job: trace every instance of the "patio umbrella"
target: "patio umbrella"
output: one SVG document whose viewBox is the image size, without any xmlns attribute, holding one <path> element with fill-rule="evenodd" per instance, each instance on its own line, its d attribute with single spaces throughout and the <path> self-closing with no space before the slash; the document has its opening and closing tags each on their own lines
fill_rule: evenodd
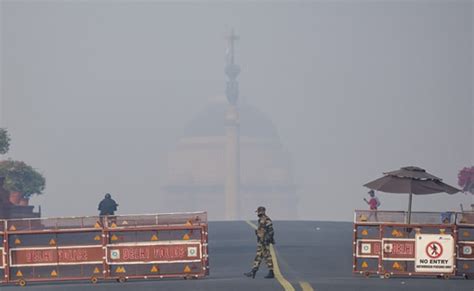
<svg viewBox="0 0 474 291">
<path fill-rule="evenodd" d="M 408 224 L 410 224 L 411 217 L 412 199 L 412 194 L 419 195 L 439 193 L 445 192 L 449 194 L 454 194 L 462 190 L 460 190 L 443 182 L 442 179 L 428 173 L 423 168 L 413 167 L 404 167 L 399 170 L 384 173 L 384 176 L 366 184 L 364 186 L 374 190 L 390 193 L 405 193 L 409 194 L 408 215 Z"/>
</svg>

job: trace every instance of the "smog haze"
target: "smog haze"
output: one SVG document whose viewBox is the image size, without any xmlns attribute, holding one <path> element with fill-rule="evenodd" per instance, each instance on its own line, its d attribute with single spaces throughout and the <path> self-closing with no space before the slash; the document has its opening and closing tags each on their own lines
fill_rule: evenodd
<svg viewBox="0 0 474 291">
<path fill-rule="evenodd" d="M 235 61 L 242 68 L 239 77 L 239 104 L 251 106 L 275 129 L 282 149 L 288 155 L 297 213 L 289 218 L 311 220 L 352 220 L 353 209 L 366 209 L 367 188 L 362 185 L 381 176 L 384 172 L 412 165 L 424 168 L 455 187 L 459 169 L 474 164 L 473 37 L 473 1 L 229 1 L 195 1 L 185 2 L 133 1 L 0 1 L 1 111 L 0 126 L 8 129 L 12 139 L 11 150 L 4 158 L 24 160 L 45 175 L 47 184 L 44 195 L 32 197 L 32 204 L 42 206 L 43 216 L 96 215 L 98 203 L 108 191 L 118 201 L 120 214 L 173 212 L 181 209 L 166 204 L 166 185 L 171 165 L 169 158 L 196 118 L 214 103 L 225 102 L 227 36 L 232 28 L 240 36 L 235 47 Z M 460 193 L 455 195 L 438 194 L 414 197 L 413 209 L 425 211 L 459 210 L 459 203 L 472 204 L 473 196 Z M 382 210 L 407 210 L 407 195 L 379 193 Z M 224 219 L 214 214 L 223 205 L 209 204 L 207 209 L 194 209 L 191 201 L 182 200 L 184 210 L 207 210 L 211 219 Z M 284 208 L 267 212 L 275 220 L 285 216 Z M 242 219 L 255 216 L 253 209 L 241 209 Z"/>
</svg>

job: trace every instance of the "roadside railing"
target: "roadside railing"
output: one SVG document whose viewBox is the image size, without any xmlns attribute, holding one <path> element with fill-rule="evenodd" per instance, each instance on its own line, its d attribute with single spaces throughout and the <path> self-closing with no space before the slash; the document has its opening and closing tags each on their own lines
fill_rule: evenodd
<svg viewBox="0 0 474 291">
<path fill-rule="evenodd" d="M 354 217 L 354 222 L 362 224 L 366 223 L 369 224 L 382 224 L 407 223 L 408 219 L 408 212 L 400 211 L 385 211 L 363 210 L 356 210 Z M 456 224 L 456 212 L 411 212 L 411 224 Z"/>
</svg>

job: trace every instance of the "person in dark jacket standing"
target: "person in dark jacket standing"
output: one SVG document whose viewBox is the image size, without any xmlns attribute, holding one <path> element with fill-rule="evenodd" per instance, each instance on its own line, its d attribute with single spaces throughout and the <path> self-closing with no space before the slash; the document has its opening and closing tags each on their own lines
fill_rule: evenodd
<svg viewBox="0 0 474 291">
<path fill-rule="evenodd" d="M 105 196 L 105 197 L 99 204 L 98 209 L 100 212 L 100 216 L 103 216 L 114 215 L 114 214 L 117 209 L 118 204 L 111 198 L 111 194 L 107 193 Z"/>
<path fill-rule="evenodd" d="M 272 221 L 265 213 L 266 209 L 261 205 L 256 211 L 259 218 L 258 221 L 258 227 L 255 232 L 257 237 L 257 251 L 256 256 L 253 263 L 253 267 L 250 272 L 244 273 L 245 276 L 255 278 L 255 275 L 258 270 L 262 260 L 265 260 L 269 271 L 269 273 L 264 277 L 268 279 L 274 278 L 273 263 L 272 256 L 270 250 L 270 245 L 275 244 L 274 237 L 274 231 Z"/>
</svg>

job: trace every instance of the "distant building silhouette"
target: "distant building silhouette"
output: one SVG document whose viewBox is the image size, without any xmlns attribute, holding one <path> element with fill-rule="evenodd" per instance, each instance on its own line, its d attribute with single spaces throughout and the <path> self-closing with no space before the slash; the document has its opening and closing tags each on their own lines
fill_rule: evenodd
<svg viewBox="0 0 474 291">
<path fill-rule="evenodd" d="M 225 158 L 226 136 L 225 118 L 228 105 L 224 101 L 211 104 L 194 118 L 184 130 L 184 135 L 179 139 L 176 149 L 168 154 L 168 172 L 164 189 L 166 193 L 163 202 L 168 209 L 177 211 L 208 210 L 211 219 L 226 219 L 225 194 L 226 162 Z M 275 219 L 297 219 L 297 199 L 293 178 L 290 155 L 282 145 L 276 129 L 272 122 L 254 107 L 245 104 L 239 106 L 240 120 L 240 188 L 237 200 L 237 218 L 245 218 L 254 217 L 255 206 L 265 205 Z"/>
<path fill-rule="evenodd" d="M 292 176 L 290 158 L 288 153 L 281 144 L 277 131 L 272 122 L 256 109 L 245 104 L 239 106 L 239 85 L 237 78 L 240 73 L 240 68 L 235 61 L 235 42 L 240 38 L 232 31 L 228 37 L 229 45 L 227 50 L 225 72 L 227 77 L 226 88 L 226 101 L 209 105 L 207 109 L 199 114 L 184 130 L 184 135 L 179 141 L 176 149 L 168 155 L 168 175 L 165 187 L 166 193 L 164 201 L 167 208 L 184 211 L 201 210 L 208 210 L 210 219 L 227 219 L 231 220 L 254 217 L 254 209 L 259 205 L 265 205 L 273 217 L 279 219 L 296 218 L 297 200 Z"/>
</svg>

